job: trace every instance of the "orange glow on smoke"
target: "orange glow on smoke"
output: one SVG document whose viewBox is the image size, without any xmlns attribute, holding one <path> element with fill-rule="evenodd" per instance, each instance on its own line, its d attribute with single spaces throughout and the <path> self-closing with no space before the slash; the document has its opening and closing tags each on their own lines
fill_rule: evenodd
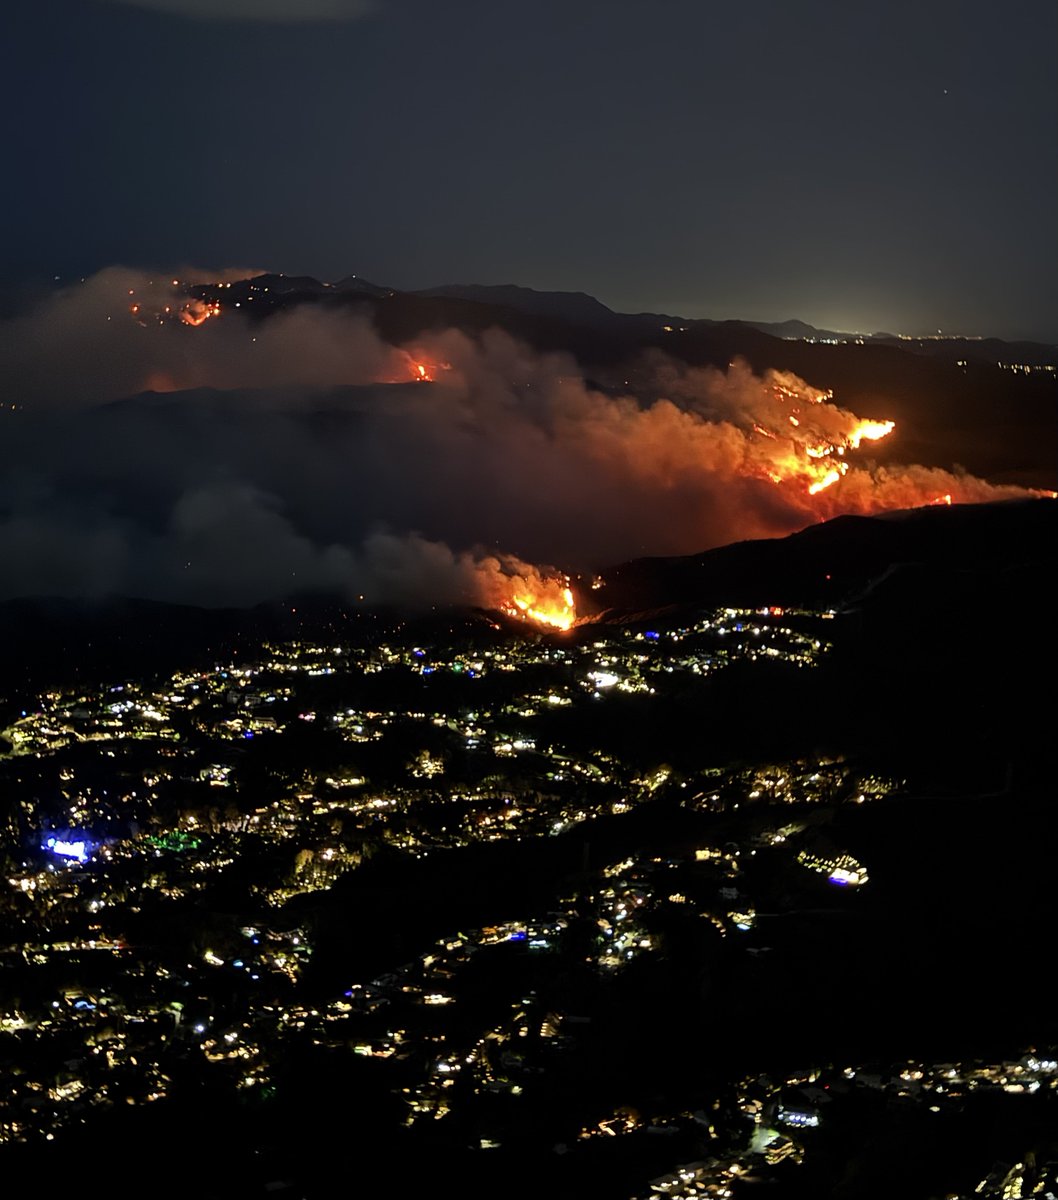
<svg viewBox="0 0 1058 1200">
<path fill-rule="evenodd" d="M 808 491 L 809 495 L 816 495 L 838 481 L 842 476 L 842 472 L 836 469 L 829 469 L 822 478 L 809 486 Z"/>
<path fill-rule="evenodd" d="M 566 632 L 575 625 L 578 619 L 573 595 L 567 577 L 540 578 L 536 580 L 512 579 L 511 583 L 518 589 L 499 607 L 507 615 Z"/>
<path fill-rule="evenodd" d="M 198 300 L 192 300 L 181 309 L 179 315 L 181 322 L 187 325 L 195 327 L 199 326 L 209 319 L 220 315 L 221 307 L 219 303 L 211 303 Z"/>
<path fill-rule="evenodd" d="M 398 361 L 403 365 L 398 368 L 394 365 L 393 374 L 381 380 L 382 382 L 393 383 L 403 382 L 408 376 L 413 382 L 434 383 L 439 372 L 452 370 L 451 363 L 432 361 L 418 349 L 413 347 L 410 351 L 406 349 L 399 349 L 395 351 Z M 401 370 L 408 372 L 406 378 L 400 375 Z"/>
<path fill-rule="evenodd" d="M 895 428 L 895 424 L 892 420 L 882 421 L 863 420 L 847 437 L 847 444 L 855 450 L 863 440 L 875 441 L 884 438 Z"/>
<path fill-rule="evenodd" d="M 879 441 L 895 429 L 894 421 L 863 419 L 834 405 L 832 391 L 820 392 L 792 376 L 775 374 L 766 393 L 765 407 L 754 405 L 754 419 L 750 424 L 750 452 L 741 473 L 755 474 L 780 486 L 803 483 L 808 496 L 817 496 L 845 477 L 851 467 L 845 453 L 857 451 L 864 442 Z"/>
</svg>

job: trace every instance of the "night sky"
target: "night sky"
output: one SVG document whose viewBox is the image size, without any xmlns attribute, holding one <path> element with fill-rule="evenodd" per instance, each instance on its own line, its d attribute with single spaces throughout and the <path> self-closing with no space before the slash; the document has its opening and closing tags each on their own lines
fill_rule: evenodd
<svg viewBox="0 0 1058 1200">
<path fill-rule="evenodd" d="M 967 333 L 1058 340 L 1055 213 L 1058 209 L 1058 11 L 1050 0 L 932 0 L 865 5 L 816 0 L 713 5 L 699 0 L 535 0 L 531 3 L 325 0 L 37 0 L 3 5 L 6 105 L 3 280 L 87 274 L 107 265 L 245 267 L 337 279 L 352 272 L 401 289 L 471 281 L 588 291 L 616 309 L 757 320 L 800 319 L 837 329 Z"/>
</svg>

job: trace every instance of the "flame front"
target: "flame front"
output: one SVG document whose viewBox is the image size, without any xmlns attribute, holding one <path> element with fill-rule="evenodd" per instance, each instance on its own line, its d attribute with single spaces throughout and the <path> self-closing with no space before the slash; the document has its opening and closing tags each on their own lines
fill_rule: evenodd
<svg viewBox="0 0 1058 1200">
<path fill-rule="evenodd" d="M 219 303 L 196 300 L 192 300 L 180 310 L 179 317 L 182 323 L 194 327 L 200 326 L 211 318 L 220 315 L 221 307 Z"/>
<path fill-rule="evenodd" d="M 803 482 L 808 496 L 816 496 L 840 481 L 850 471 L 846 453 L 856 451 L 864 443 L 883 439 L 896 428 L 894 421 L 862 419 L 834 404 L 832 391 L 820 392 L 789 375 L 773 372 L 760 404 L 753 408 L 754 419 L 750 424 L 751 451 L 746 465 L 750 471 L 780 486 Z"/>
<path fill-rule="evenodd" d="M 816 495 L 838 481 L 842 476 L 843 472 L 837 469 L 832 468 L 820 479 L 813 483 L 808 488 L 808 495 Z"/>
<path fill-rule="evenodd" d="M 511 583 L 517 588 L 500 607 L 505 614 L 566 632 L 575 625 L 578 620 L 574 598 L 566 576 L 554 578 L 541 577 L 536 580 L 528 580 L 524 578 L 512 578 Z"/>
<path fill-rule="evenodd" d="M 895 424 L 892 420 L 882 421 L 874 421 L 866 420 L 860 422 L 858 426 L 849 434 L 847 440 L 850 447 L 854 449 L 858 448 L 862 440 L 876 441 L 884 438 L 895 428 Z"/>
</svg>

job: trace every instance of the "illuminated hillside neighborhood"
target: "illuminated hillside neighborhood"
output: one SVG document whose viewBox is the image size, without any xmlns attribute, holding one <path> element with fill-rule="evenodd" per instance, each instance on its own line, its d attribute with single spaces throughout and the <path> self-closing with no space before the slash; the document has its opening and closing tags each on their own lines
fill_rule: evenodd
<svg viewBox="0 0 1058 1200">
<path fill-rule="evenodd" d="M 731 1020 L 730 996 L 710 1018 L 712 988 L 794 988 L 767 1001 L 794 1022 L 820 1003 L 796 992 L 828 959 L 843 992 L 861 985 L 825 930 L 867 920 L 875 870 L 848 815 L 884 807 L 907 783 L 830 751 L 778 761 L 711 761 L 707 743 L 654 726 L 655 709 L 709 723 L 707 686 L 733 671 L 820 671 L 834 613 L 728 608 L 676 623 L 580 626 L 573 634 L 530 635 L 489 621 L 441 632 L 398 624 L 383 636 L 340 644 L 274 641 L 234 661 L 45 692 L 5 730 L 3 952 L 1 1139 L 10 1146 L 60 1142 L 128 1108 L 186 1103 L 189 1086 L 265 1115 L 301 1102 L 296 1063 L 319 1059 L 376 1100 L 395 1146 L 469 1146 L 485 1165 L 532 1152 L 596 1177 L 601 1195 L 734 1196 L 749 1182 L 807 1169 L 848 1112 L 901 1106 L 936 1119 L 984 1096 L 1043 1100 L 1058 1084 L 1054 1059 L 1026 1044 L 1014 1058 L 967 1062 L 820 1060 L 748 1074 L 677 1050 L 699 1023 Z M 977 1194 L 1012 1195 L 1010 1179 L 1037 1182 L 1046 1176 L 1020 1163 Z M 658 1029 L 658 997 L 672 989 L 671 1029 Z M 294 1187 L 300 1171 L 295 1154 L 275 1170 Z M 655 1040 L 661 1061 L 631 1046 Z"/>
</svg>

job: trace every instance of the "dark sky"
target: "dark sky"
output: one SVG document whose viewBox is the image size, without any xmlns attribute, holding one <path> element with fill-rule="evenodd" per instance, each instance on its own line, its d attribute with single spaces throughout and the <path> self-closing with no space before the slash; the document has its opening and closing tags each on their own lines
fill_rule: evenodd
<svg viewBox="0 0 1058 1200">
<path fill-rule="evenodd" d="M 1058 54 L 1058 10 L 1051 0 L 898 0 L 872 5 L 822 0 L 709 3 L 704 0 L 448 0 L 271 0 L 10 0 L 0 17 L 6 102 L 3 277 L 85 274 L 107 264 L 244 266 L 336 279 L 352 272 L 399 288 L 474 281 L 589 291 L 615 308 L 766 320 L 794 317 L 841 329 L 985 333 L 1058 340 Z"/>
</svg>

